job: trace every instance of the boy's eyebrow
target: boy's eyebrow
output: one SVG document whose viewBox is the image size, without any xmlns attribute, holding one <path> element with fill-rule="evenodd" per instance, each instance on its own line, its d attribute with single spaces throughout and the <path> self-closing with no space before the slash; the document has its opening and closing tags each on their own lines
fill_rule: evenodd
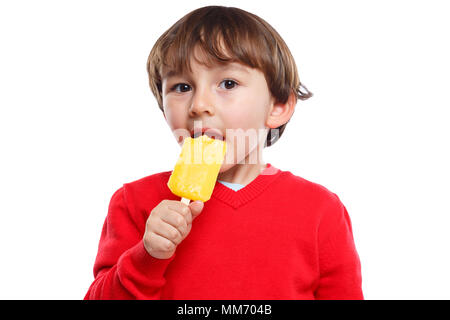
<svg viewBox="0 0 450 320">
<path fill-rule="evenodd" d="M 231 63 L 223 66 L 217 66 L 216 68 L 222 70 L 220 71 L 228 70 L 232 70 L 241 71 L 246 73 L 250 73 L 249 72 L 245 67 L 240 65 L 240 64 L 235 63 Z M 170 70 L 165 73 L 164 72 L 162 78 L 168 78 L 179 75 L 179 73 L 174 70 Z"/>
<path fill-rule="evenodd" d="M 245 67 L 240 64 L 236 63 L 232 63 L 224 66 L 219 67 L 220 69 L 224 69 L 233 70 L 242 71 L 246 73 L 250 73 L 249 72 Z"/>
<path fill-rule="evenodd" d="M 173 70 L 171 70 L 169 71 L 165 73 L 164 72 L 162 76 L 163 80 L 165 78 L 169 78 L 177 75 L 179 73 Z"/>
</svg>

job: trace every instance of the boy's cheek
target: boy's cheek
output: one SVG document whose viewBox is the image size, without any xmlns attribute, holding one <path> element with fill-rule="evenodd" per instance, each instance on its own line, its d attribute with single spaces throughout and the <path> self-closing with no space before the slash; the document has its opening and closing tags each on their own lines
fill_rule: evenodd
<svg viewBox="0 0 450 320">
<path fill-rule="evenodd" d="M 175 129 L 171 128 L 172 130 L 172 132 L 179 145 L 182 146 L 185 138 L 190 137 L 190 133 L 187 129 L 181 128 Z"/>
</svg>

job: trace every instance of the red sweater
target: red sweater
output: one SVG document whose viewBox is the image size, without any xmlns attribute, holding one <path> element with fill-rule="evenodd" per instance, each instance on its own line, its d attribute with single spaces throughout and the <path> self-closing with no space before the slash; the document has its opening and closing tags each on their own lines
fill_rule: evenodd
<svg viewBox="0 0 450 320">
<path fill-rule="evenodd" d="M 178 246 L 174 255 L 168 259 L 157 259 L 148 254 L 143 245 L 143 239 L 146 221 L 152 209 L 165 199 L 180 200 L 168 190 L 167 184 L 171 171 L 157 173 L 134 182 L 124 184 L 112 197 L 100 239 L 97 257 L 94 266 L 94 281 L 86 294 L 85 299 L 277 299 L 362 299 L 360 262 L 354 243 L 350 219 L 346 209 L 337 196 L 322 186 L 269 165 L 266 170 L 242 189 L 236 192 L 217 181 L 210 201 L 205 202 L 203 211 L 195 220 L 189 235 Z"/>
</svg>

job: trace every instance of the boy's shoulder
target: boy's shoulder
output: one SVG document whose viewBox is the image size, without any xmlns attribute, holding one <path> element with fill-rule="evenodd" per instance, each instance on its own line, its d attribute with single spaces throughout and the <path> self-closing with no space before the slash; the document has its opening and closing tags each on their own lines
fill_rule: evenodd
<svg viewBox="0 0 450 320">
<path fill-rule="evenodd" d="M 118 198 L 123 200 L 130 211 L 140 211 L 141 209 L 152 208 L 164 199 L 170 199 L 174 197 L 166 185 L 172 171 L 163 171 L 146 176 L 130 182 L 123 183 L 123 186 L 118 189 L 114 194 L 112 198 Z"/>
<path fill-rule="evenodd" d="M 285 177 L 284 181 L 285 187 L 289 190 L 294 190 L 301 193 L 303 195 L 308 198 L 337 203 L 340 202 L 338 196 L 332 191 L 328 188 L 321 184 L 307 179 L 301 176 L 295 174 L 289 171 L 281 171 Z"/>
<path fill-rule="evenodd" d="M 163 181 L 168 179 L 172 171 L 164 171 L 160 172 L 154 173 L 132 181 L 125 183 L 126 186 L 136 188 L 150 188 L 155 186 L 158 182 L 160 183 Z"/>
<path fill-rule="evenodd" d="M 156 195 L 160 197 L 166 196 L 168 190 L 167 183 L 172 171 L 164 171 L 155 173 L 149 175 L 123 184 L 124 191 L 132 194 L 136 197 L 147 197 L 151 195 Z"/>
<path fill-rule="evenodd" d="M 284 173 L 286 177 L 285 189 L 289 194 L 290 199 L 295 203 L 296 208 L 300 208 L 300 211 L 308 212 L 309 217 L 314 217 L 315 221 L 323 226 L 329 226 L 321 228 L 325 233 L 346 221 L 348 218 L 348 214 L 344 205 L 338 195 L 327 187 L 319 183 L 311 181 L 287 171 Z"/>
</svg>

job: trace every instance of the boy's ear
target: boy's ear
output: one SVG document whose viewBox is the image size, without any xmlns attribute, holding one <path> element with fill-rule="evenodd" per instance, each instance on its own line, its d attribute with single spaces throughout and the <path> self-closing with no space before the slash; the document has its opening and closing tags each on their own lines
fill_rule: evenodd
<svg viewBox="0 0 450 320">
<path fill-rule="evenodd" d="M 289 97 L 286 103 L 282 103 L 273 101 L 270 107 L 269 113 L 266 122 L 266 126 L 270 128 L 277 128 L 282 125 L 288 122 L 292 116 L 294 112 L 296 104 L 296 100 L 294 92 L 292 92 Z"/>
</svg>

